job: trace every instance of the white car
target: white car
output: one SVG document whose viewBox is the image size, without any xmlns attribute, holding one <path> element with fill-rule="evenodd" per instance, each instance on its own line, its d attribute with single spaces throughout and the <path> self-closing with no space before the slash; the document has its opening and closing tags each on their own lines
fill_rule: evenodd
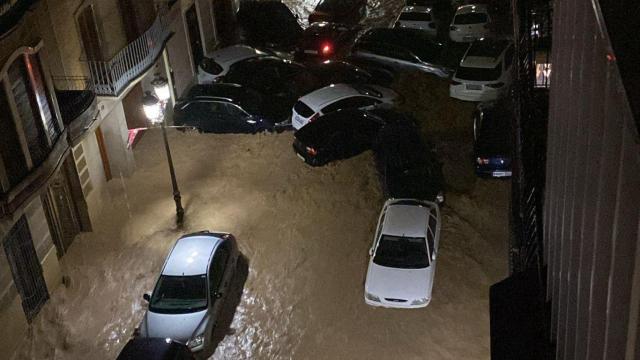
<svg viewBox="0 0 640 360">
<path fill-rule="evenodd" d="M 214 51 L 206 55 L 198 66 L 197 75 L 198 84 L 208 84 L 216 82 L 220 77 L 225 75 L 233 64 L 247 59 L 269 55 L 267 53 L 245 45 L 234 45 Z"/>
<path fill-rule="evenodd" d="M 432 202 L 410 199 L 390 199 L 385 204 L 380 215 L 376 233 L 373 244 L 369 252 L 370 258 L 364 288 L 365 303 L 372 306 L 399 308 L 417 308 L 426 307 L 431 301 L 440 233 L 440 214 L 438 205 Z"/>
<path fill-rule="evenodd" d="M 465 5 L 458 7 L 451 24 L 449 34 L 452 41 L 457 42 L 471 42 L 478 39 L 486 38 L 490 33 L 491 18 L 488 10 L 488 6 L 484 4 L 480 4 L 478 5 Z"/>
<path fill-rule="evenodd" d="M 136 330 L 138 336 L 152 338 L 172 339 L 187 345 L 192 353 L 209 352 L 213 351 L 212 333 L 236 267 L 239 255 L 235 239 L 230 233 L 211 233 L 206 231 L 183 236 L 177 240 L 165 262 L 152 294 L 145 294 L 143 298 L 149 302 L 149 306 L 140 325 Z"/>
<path fill-rule="evenodd" d="M 375 85 L 339 84 L 332 84 L 303 96 L 299 100 L 294 106 L 292 112 L 292 125 L 297 130 L 310 122 L 315 120 L 322 115 L 342 109 L 352 108 L 367 109 L 380 104 L 392 104 L 397 95 L 393 90 L 383 87 Z"/>
<path fill-rule="evenodd" d="M 461 100 L 485 102 L 495 101 L 507 95 L 512 82 L 513 73 L 514 47 L 510 41 L 503 40 L 497 41 L 483 40 L 471 44 L 462 59 L 450 83 L 450 96 Z"/>
<path fill-rule="evenodd" d="M 419 30 L 423 31 L 434 37 L 437 35 L 437 21 L 434 16 L 432 8 L 424 6 L 405 6 L 395 24 L 395 28 L 403 28 Z"/>
</svg>

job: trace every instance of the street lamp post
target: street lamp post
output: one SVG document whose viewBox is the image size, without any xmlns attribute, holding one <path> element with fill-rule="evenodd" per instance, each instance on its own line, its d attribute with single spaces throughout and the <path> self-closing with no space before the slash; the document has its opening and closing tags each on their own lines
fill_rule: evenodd
<svg viewBox="0 0 640 360">
<path fill-rule="evenodd" d="M 184 215 L 184 210 L 181 203 L 181 195 L 177 183 L 170 149 L 166 132 L 165 106 L 170 97 L 170 92 L 167 80 L 157 76 L 151 83 L 154 88 L 155 96 L 148 91 L 143 98 L 143 108 L 146 116 L 152 123 L 161 125 L 163 137 L 170 173 L 173 191 L 173 195 L 176 207 L 177 225 L 182 226 Z"/>
</svg>

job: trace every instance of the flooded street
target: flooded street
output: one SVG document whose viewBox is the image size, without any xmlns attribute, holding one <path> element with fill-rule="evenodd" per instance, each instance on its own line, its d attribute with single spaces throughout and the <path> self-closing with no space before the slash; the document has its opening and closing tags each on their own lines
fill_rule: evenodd
<svg viewBox="0 0 640 360">
<path fill-rule="evenodd" d="M 68 282 L 54 291 L 12 359 L 115 359 L 140 321 L 147 306 L 141 296 L 152 289 L 169 249 L 182 234 L 203 230 L 233 232 L 248 264 L 248 272 L 238 282 L 238 300 L 231 301 L 229 322 L 221 327 L 220 341 L 212 359 L 489 359 L 489 286 L 508 275 L 507 257 L 509 182 L 477 179 L 471 172 L 469 143 L 461 152 L 457 142 L 444 149 L 445 175 L 467 174 L 465 185 L 447 193 L 432 303 L 427 308 L 415 310 L 394 310 L 368 307 L 363 300 L 363 284 L 378 214 L 384 202 L 371 151 L 321 168 L 311 168 L 297 158 L 291 148 L 293 134 L 227 135 L 168 132 L 185 212 L 185 228 L 175 229 L 175 210 L 161 134 L 156 130 L 147 131 L 134 150 L 138 170 L 129 178 L 114 177 L 103 194 L 104 204 L 93 232 L 80 234 L 61 261 Z M 365 25 L 387 25 L 393 21 L 403 1 L 370 1 Z M 304 1 L 284 0 L 304 22 L 318 0 Z"/>
<path fill-rule="evenodd" d="M 160 134 L 154 130 L 145 134 L 135 151 L 138 170 L 132 178 L 110 181 L 105 207 L 93 233 L 80 234 L 63 260 L 64 272 L 71 278 L 69 288 L 59 287 L 34 324 L 30 336 L 23 343 L 16 359 L 87 359 L 114 359 L 140 320 L 146 307 L 141 295 L 152 288 L 169 248 L 181 234 L 204 229 L 228 231 L 237 235 L 240 250 L 248 260 L 249 272 L 231 327 L 213 355 L 213 359 L 423 359 L 489 359 L 489 324 L 488 287 L 507 273 L 506 257 L 508 182 L 478 181 L 470 194 L 449 194 L 443 213 L 441 247 L 432 303 L 422 310 L 394 310 L 371 308 L 363 303 L 363 286 L 367 256 L 382 201 L 371 152 L 321 168 L 310 168 L 300 161 L 291 150 L 291 133 L 267 135 L 205 135 L 175 132 L 169 134 L 186 213 L 184 231 L 174 229 L 174 208 Z"/>
</svg>

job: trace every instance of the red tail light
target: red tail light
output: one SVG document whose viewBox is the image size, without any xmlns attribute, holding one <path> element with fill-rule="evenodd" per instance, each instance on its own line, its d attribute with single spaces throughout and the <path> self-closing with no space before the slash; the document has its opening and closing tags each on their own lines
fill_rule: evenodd
<svg viewBox="0 0 640 360">
<path fill-rule="evenodd" d="M 309 120 L 309 122 L 313 122 L 314 121 L 319 117 L 319 113 L 315 113 Z"/>
<path fill-rule="evenodd" d="M 477 159 L 477 163 L 480 165 L 485 165 L 489 164 L 489 159 L 487 158 L 482 158 L 478 157 Z"/>
<path fill-rule="evenodd" d="M 324 43 L 323 45 L 322 43 L 321 51 L 322 55 L 326 56 L 332 53 L 333 51 L 332 45 L 329 43 Z"/>
<path fill-rule="evenodd" d="M 317 155 L 317 150 L 311 147 L 306 147 L 306 150 L 309 155 L 313 156 Z"/>
</svg>

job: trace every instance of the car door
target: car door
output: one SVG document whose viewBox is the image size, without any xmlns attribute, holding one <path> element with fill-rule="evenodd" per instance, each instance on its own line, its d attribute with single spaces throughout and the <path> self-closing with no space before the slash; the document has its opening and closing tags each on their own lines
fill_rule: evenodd
<svg viewBox="0 0 640 360">
<path fill-rule="evenodd" d="M 228 124 L 229 132 L 242 133 L 254 133 L 260 129 L 260 125 L 257 118 L 252 117 L 243 110 L 238 106 L 234 104 L 227 103 L 225 106 L 226 116 L 226 121 Z"/>
<path fill-rule="evenodd" d="M 217 101 L 201 101 L 202 107 L 200 110 L 200 129 L 205 132 L 216 133 L 223 133 L 228 132 L 228 125 L 226 121 L 225 103 Z"/>
<path fill-rule="evenodd" d="M 198 129 L 202 130 L 202 126 L 203 120 L 205 120 L 207 116 L 207 105 L 202 102 L 198 101 L 192 101 L 183 106 L 180 110 L 180 115 L 181 125 Z"/>
<path fill-rule="evenodd" d="M 211 261 L 208 275 L 209 297 L 210 301 L 209 310 L 211 318 L 210 325 L 211 328 L 208 332 L 210 335 L 214 328 L 226 294 L 224 293 L 225 287 L 225 277 L 227 270 L 227 262 L 229 258 L 229 250 L 224 241 L 223 243 L 218 246 Z"/>
</svg>

